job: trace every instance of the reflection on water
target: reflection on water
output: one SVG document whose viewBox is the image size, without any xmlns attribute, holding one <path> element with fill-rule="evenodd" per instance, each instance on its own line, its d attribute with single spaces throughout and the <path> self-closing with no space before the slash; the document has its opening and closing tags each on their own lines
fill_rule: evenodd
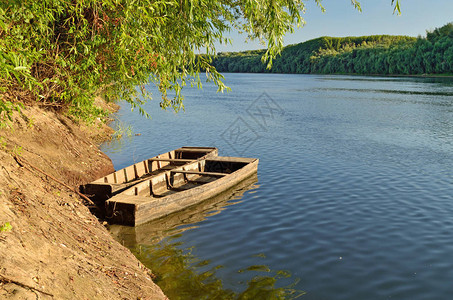
<svg viewBox="0 0 453 300">
<path fill-rule="evenodd" d="M 291 298 L 294 299 L 304 294 L 303 292 L 295 290 L 296 280 L 287 286 L 279 287 L 278 283 L 280 279 L 287 279 L 292 276 L 287 271 L 276 271 L 270 270 L 266 265 L 256 266 L 251 266 L 237 271 L 240 273 L 249 272 L 251 279 L 247 282 L 245 290 L 239 292 L 233 291 L 224 287 L 221 280 L 216 275 L 217 270 L 223 268 L 222 264 L 214 266 L 211 261 L 198 259 L 192 254 L 191 250 L 187 251 L 182 250 L 183 245 L 178 241 L 179 235 L 175 235 L 166 239 L 155 245 L 138 245 L 131 250 L 137 258 L 153 271 L 156 276 L 155 281 L 170 299 L 287 299 Z"/>
<path fill-rule="evenodd" d="M 453 96 L 453 92 L 436 91 L 436 92 L 425 91 L 401 90 L 376 89 L 363 89 L 357 88 L 353 89 L 347 88 L 322 88 L 318 90 L 331 91 L 335 92 L 338 91 L 345 91 L 349 92 L 366 93 L 376 93 L 391 94 L 412 95 L 416 95 L 437 96 Z"/>
<path fill-rule="evenodd" d="M 420 77 L 414 76 L 416 77 L 408 76 L 388 76 L 384 77 L 376 76 L 356 76 L 354 75 L 350 76 L 327 75 L 320 77 L 322 81 L 344 81 L 344 80 L 360 82 L 387 82 L 391 83 L 398 82 L 404 82 L 408 81 L 417 82 L 422 84 L 429 83 L 440 83 L 444 85 L 448 85 L 453 86 L 451 76 L 446 76 Z"/>
<path fill-rule="evenodd" d="M 212 198 L 184 210 L 154 221 L 135 227 L 116 225 L 110 225 L 110 231 L 117 240 L 130 249 L 137 258 L 155 273 L 156 277 L 155 281 L 170 299 L 281 299 L 296 298 L 304 293 L 293 288 L 297 283 L 297 279 L 292 279 L 289 272 L 281 270 L 271 270 L 266 264 L 247 266 L 237 271 L 239 273 L 248 273 L 249 279 L 244 290 L 239 292 L 224 288 L 221 280 L 216 277 L 216 271 L 224 266 L 214 265 L 208 260 L 200 260 L 192 253 L 192 249 L 186 250 L 183 243 L 179 240 L 183 232 L 197 227 L 197 223 L 201 222 L 220 213 L 229 206 L 240 203 L 244 192 L 252 193 L 254 189 L 259 188 L 257 175 L 255 174 L 234 187 Z M 294 281 L 283 286 L 279 283 L 279 279 L 292 280 Z M 266 256 L 262 254 L 255 255 L 265 262 Z"/>
</svg>

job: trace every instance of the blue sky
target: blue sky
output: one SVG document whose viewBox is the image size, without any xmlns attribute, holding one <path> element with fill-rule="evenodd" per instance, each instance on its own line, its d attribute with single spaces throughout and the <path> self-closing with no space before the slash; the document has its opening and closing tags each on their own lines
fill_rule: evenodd
<svg viewBox="0 0 453 300">
<path fill-rule="evenodd" d="M 442 26 L 453 21 L 453 0 L 400 0 L 402 14 L 398 16 L 394 14 L 391 4 L 391 0 L 361 0 L 362 9 L 361 13 L 354 9 L 349 0 L 324 0 L 323 2 L 326 12 L 322 13 L 312 0 L 307 0 L 306 4 L 307 10 L 304 16 L 306 23 L 304 27 L 295 30 L 294 34 L 288 34 L 284 39 L 286 45 L 298 43 L 322 36 L 333 36 L 338 37 L 383 34 L 416 36 L 420 35 L 425 36 L 427 30 Z M 256 41 L 245 43 L 245 37 L 234 32 L 229 35 L 233 40 L 233 45 L 217 45 L 217 51 L 240 51 L 265 48 Z"/>
</svg>

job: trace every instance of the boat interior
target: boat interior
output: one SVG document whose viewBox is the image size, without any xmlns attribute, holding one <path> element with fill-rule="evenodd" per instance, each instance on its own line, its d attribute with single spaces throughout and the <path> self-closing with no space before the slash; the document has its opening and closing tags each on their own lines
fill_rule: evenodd
<svg viewBox="0 0 453 300">
<path fill-rule="evenodd" d="M 94 183 L 121 184 L 133 183 L 178 167 L 188 163 L 193 162 L 207 155 L 212 152 L 217 150 L 216 148 L 204 147 L 184 147 L 165 153 L 132 165 L 103 177 L 93 182 Z"/>
<path fill-rule="evenodd" d="M 181 168 L 174 169 L 169 172 L 167 172 L 154 176 L 148 180 L 142 182 L 125 191 L 124 194 L 128 195 L 145 196 L 157 198 L 164 197 L 179 192 L 197 187 L 209 183 L 234 172 L 240 169 L 249 163 L 249 162 L 222 159 L 208 159 L 196 162 L 187 165 Z"/>
</svg>

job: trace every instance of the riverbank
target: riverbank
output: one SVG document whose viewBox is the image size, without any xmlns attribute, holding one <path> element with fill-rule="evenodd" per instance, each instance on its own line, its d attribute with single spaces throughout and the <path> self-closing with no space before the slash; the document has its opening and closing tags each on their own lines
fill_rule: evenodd
<svg viewBox="0 0 453 300">
<path fill-rule="evenodd" d="M 167 299 L 159 287 L 153 283 L 151 271 L 141 264 L 130 251 L 114 240 L 106 229 L 90 211 L 82 198 L 57 182 L 52 177 L 76 189 L 80 186 L 114 170 L 111 160 L 97 148 L 98 143 L 111 135 L 112 129 L 100 122 L 90 127 L 80 125 L 57 113 L 36 107 L 26 107 L 20 114 L 15 112 L 11 128 L 0 129 L 0 222 L 3 230 L 0 234 L 0 299 Z M 47 174 L 40 173 L 36 168 Z"/>
</svg>

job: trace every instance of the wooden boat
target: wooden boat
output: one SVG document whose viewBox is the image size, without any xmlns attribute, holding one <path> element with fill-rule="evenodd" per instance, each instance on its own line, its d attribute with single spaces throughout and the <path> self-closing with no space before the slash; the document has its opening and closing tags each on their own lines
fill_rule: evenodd
<svg viewBox="0 0 453 300">
<path fill-rule="evenodd" d="M 137 244 L 148 245 L 155 245 L 163 239 L 169 236 L 179 234 L 197 226 L 197 223 L 201 222 L 212 216 L 217 215 L 231 206 L 240 203 L 244 193 L 252 191 L 260 186 L 257 185 L 258 179 L 257 174 L 255 173 L 231 188 L 226 190 L 215 196 L 182 210 L 161 218 L 153 220 L 139 226 L 133 227 L 113 224 L 109 225 L 109 232 L 123 245 L 130 247 Z"/>
<path fill-rule="evenodd" d="M 214 196 L 232 187 L 257 172 L 259 160 L 254 158 L 228 157 L 221 157 L 217 156 L 196 161 L 153 176 L 114 196 L 106 201 L 106 207 L 107 217 L 111 223 L 135 226 L 154 220 L 189 207 Z"/>
<path fill-rule="evenodd" d="M 218 155 L 218 149 L 214 147 L 182 147 L 156 156 L 119 170 L 85 185 L 81 187 L 82 192 L 90 197 L 95 203 L 103 205 L 104 201 L 134 185 L 153 176 L 176 168 L 185 164 L 204 159 L 209 157 Z"/>
</svg>

